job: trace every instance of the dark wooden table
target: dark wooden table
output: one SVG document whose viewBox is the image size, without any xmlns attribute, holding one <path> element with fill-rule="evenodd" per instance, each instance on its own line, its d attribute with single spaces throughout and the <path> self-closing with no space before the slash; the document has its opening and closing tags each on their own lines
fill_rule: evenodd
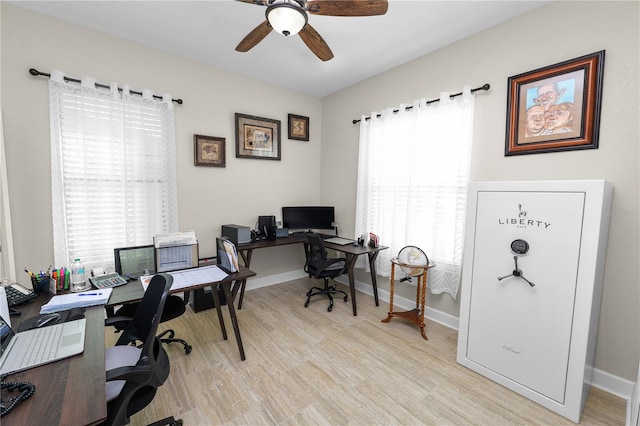
<svg viewBox="0 0 640 426">
<path fill-rule="evenodd" d="M 104 340 L 104 307 L 88 307 L 85 312 L 86 324 L 85 347 L 82 354 L 24 371 L 12 374 L 3 379 L 4 382 L 28 382 L 36 386 L 35 394 L 17 406 L 1 420 L 2 426 L 17 425 L 75 425 L 96 424 L 106 420 L 107 410 L 106 406 Z M 12 328 L 16 329 L 23 320 L 39 314 L 40 306 L 49 300 L 50 295 L 42 295 L 27 303 L 16 307 L 22 315 L 11 317 Z M 2 394 L 3 399 L 15 396 L 18 392 L 9 392 L 3 389 Z"/>
<path fill-rule="evenodd" d="M 380 251 L 389 248 L 385 246 L 373 247 L 365 245 L 362 246 L 349 244 L 345 245 L 341 245 L 323 241 L 326 248 L 344 253 L 347 263 L 347 267 L 352 305 L 353 315 L 357 317 L 357 310 L 354 266 L 359 255 L 367 254 L 371 273 L 371 279 L 374 293 L 375 305 L 379 306 L 376 275 L 375 261 Z M 254 250 L 264 248 L 293 244 L 306 244 L 307 240 L 306 236 L 292 236 L 279 238 L 272 240 L 264 240 L 252 242 L 247 244 L 237 245 L 237 249 L 246 267 L 249 268 Z M 239 301 L 238 302 L 238 309 L 241 309 L 246 283 L 246 278 L 241 284 Z"/>
<path fill-rule="evenodd" d="M 247 279 L 257 274 L 245 267 L 240 267 L 239 271 L 229 275 L 224 279 L 218 282 L 202 284 L 172 290 L 171 293 L 182 293 L 210 286 L 216 309 L 224 341 L 228 339 L 226 328 L 223 317 L 221 305 L 217 288 L 219 284 L 222 288 L 227 302 L 227 306 L 232 324 L 241 359 L 243 361 L 246 359 L 244 351 L 238 322 L 234 306 L 234 300 L 239 289 L 243 286 Z M 134 280 L 123 286 L 113 288 L 112 294 L 109 299 L 107 306 L 108 311 L 118 305 L 140 301 L 144 294 L 144 289 L 139 280 Z"/>
</svg>

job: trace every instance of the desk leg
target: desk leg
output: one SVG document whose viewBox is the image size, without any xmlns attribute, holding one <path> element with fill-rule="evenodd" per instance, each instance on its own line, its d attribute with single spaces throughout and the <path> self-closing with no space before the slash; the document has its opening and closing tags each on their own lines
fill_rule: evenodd
<svg viewBox="0 0 640 426">
<path fill-rule="evenodd" d="M 243 361 L 246 359 L 241 338 L 238 322 L 234 306 L 234 302 L 232 293 L 230 289 L 230 285 L 227 281 L 222 283 L 224 293 L 227 300 L 227 305 L 231 319 L 241 359 Z"/>
<path fill-rule="evenodd" d="M 347 267 L 352 304 L 353 315 L 357 316 L 356 292 L 355 285 L 355 280 L 354 267 L 358 256 L 352 254 L 346 253 Z"/>
<path fill-rule="evenodd" d="M 250 264 L 253 251 L 253 249 L 246 250 L 239 250 L 240 254 L 246 268 L 250 268 Z M 246 284 L 247 279 L 243 279 L 241 284 L 240 291 L 240 295 L 238 303 L 238 310 L 241 310 Z"/>
<path fill-rule="evenodd" d="M 379 306 L 378 292 L 377 285 L 375 262 L 378 255 L 379 251 L 369 252 L 368 255 L 369 263 L 371 274 L 371 279 L 374 293 L 374 297 L 376 306 Z"/>
<path fill-rule="evenodd" d="M 217 289 L 217 285 L 211 285 L 211 290 L 218 317 L 224 341 L 228 339 L 225 325 L 223 317 L 221 308 L 220 301 Z"/>
</svg>

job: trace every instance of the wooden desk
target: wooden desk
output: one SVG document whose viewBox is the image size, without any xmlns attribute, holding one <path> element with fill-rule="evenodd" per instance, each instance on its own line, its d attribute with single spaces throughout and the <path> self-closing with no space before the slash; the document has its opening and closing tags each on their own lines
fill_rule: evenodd
<svg viewBox="0 0 640 426">
<path fill-rule="evenodd" d="M 172 290 L 171 293 L 175 293 L 188 292 L 199 288 L 210 287 L 214 300 L 219 322 L 224 340 L 228 339 L 220 302 L 216 286 L 221 285 L 227 301 L 227 305 L 240 355 L 242 361 L 246 359 L 244 351 L 237 318 L 234 306 L 234 300 L 238 291 L 246 282 L 247 278 L 255 276 L 256 273 L 242 266 L 237 273 L 229 274 L 226 278 L 219 282 L 203 284 Z M 112 294 L 109 299 L 107 309 L 112 308 L 117 305 L 136 302 L 140 301 L 144 294 L 144 289 L 139 280 L 134 280 L 123 286 L 113 288 Z"/>
<path fill-rule="evenodd" d="M 85 347 L 82 354 L 7 376 L 3 381 L 8 382 L 29 382 L 36 386 L 35 394 L 14 408 L 10 413 L 1 420 L 2 426 L 35 424 L 46 425 L 73 425 L 96 424 L 105 420 L 107 414 L 105 380 L 106 382 L 104 351 L 104 308 L 100 306 L 87 308 L 85 312 L 86 324 Z M 12 326 L 15 330 L 23 320 L 39 314 L 40 306 L 50 299 L 50 295 L 44 295 L 16 308 L 23 313 L 19 316 L 11 317 Z M 18 393 L 2 390 L 2 398 L 14 396 Z"/>
<path fill-rule="evenodd" d="M 354 266 L 359 255 L 367 254 L 371 273 L 371 279 L 374 293 L 375 305 L 379 306 L 376 275 L 375 261 L 380 251 L 389 248 L 384 246 L 376 247 L 347 245 L 340 245 L 331 243 L 324 241 L 324 247 L 344 253 L 347 261 L 347 267 L 352 305 L 353 315 L 357 317 L 357 310 Z M 237 249 L 246 267 L 249 268 L 253 252 L 256 249 L 266 248 L 292 244 L 306 244 L 308 239 L 304 236 L 288 236 L 290 237 L 278 238 L 275 240 L 263 240 L 237 246 Z M 241 309 L 246 283 L 246 278 L 241 284 L 240 295 L 237 309 Z"/>
</svg>

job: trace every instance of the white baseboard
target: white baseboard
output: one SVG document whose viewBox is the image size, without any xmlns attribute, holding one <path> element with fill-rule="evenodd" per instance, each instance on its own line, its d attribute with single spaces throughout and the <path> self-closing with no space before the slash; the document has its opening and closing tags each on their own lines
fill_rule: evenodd
<svg viewBox="0 0 640 426">
<path fill-rule="evenodd" d="M 635 383 L 603 371 L 594 368 L 593 375 L 592 386 L 619 397 L 625 399 L 629 405 Z M 281 283 L 292 280 L 307 277 L 305 271 L 299 270 L 264 277 L 252 278 L 248 280 L 246 290 L 259 288 Z M 425 311 L 425 317 L 431 320 L 458 331 L 459 318 L 449 314 L 426 306 Z M 415 308 L 415 301 L 395 295 L 393 303 L 403 309 L 409 310 Z M 356 281 L 356 289 L 359 291 L 369 295 L 373 295 L 373 289 L 371 284 L 359 281 Z M 379 299 L 388 303 L 390 294 L 387 290 L 378 290 Z M 345 276 L 338 278 L 337 281 L 348 286 L 348 280 Z"/>
<path fill-rule="evenodd" d="M 278 274 L 262 277 L 257 277 L 251 278 L 247 280 L 246 289 L 247 290 L 255 289 L 265 287 L 272 285 L 279 284 L 296 279 L 308 277 L 308 274 L 301 269 L 300 270 L 292 271 L 284 273 Z M 348 286 L 348 280 L 347 283 Z"/>
</svg>

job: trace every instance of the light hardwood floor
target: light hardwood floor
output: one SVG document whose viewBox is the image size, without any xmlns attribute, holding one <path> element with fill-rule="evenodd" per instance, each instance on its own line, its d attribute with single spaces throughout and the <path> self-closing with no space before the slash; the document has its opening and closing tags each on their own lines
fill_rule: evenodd
<svg viewBox="0 0 640 426">
<path fill-rule="evenodd" d="M 247 292 L 238 317 L 247 359 L 240 361 L 230 320 L 224 308 L 229 340 L 223 341 L 214 308 L 195 314 L 188 306 L 186 315 L 160 326 L 162 330 L 170 327 L 193 345 L 193 352 L 187 357 L 179 344 L 167 345 L 172 370 L 169 379 L 159 390 L 152 404 L 131 418 L 131 425 L 143 425 L 171 415 L 184 420 L 185 425 L 520 425 L 574 425 L 570 421 L 456 363 L 457 331 L 427 320 L 428 341 L 422 339 L 418 327 L 400 319 L 392 319 L 390 323 L 381 323 L 388 311 L 388 303 L 383 301 L 376 307 L 372 297 L 358 292 L 358 317 L 352 315 L 350 302 L 336 300 L 333 312 L 327 312 L 327 300 L 316 295 L 307 309 L 303 307 L 306 290 L 319 282 L 308 279 L 301 279 Z M 592 425 L 624 425 L 626 401 L 593 387 L 579 424 Z M 109 331 L 105 334 L 107 346 L 115 341 L 115 335 Z"/>
</svg>

